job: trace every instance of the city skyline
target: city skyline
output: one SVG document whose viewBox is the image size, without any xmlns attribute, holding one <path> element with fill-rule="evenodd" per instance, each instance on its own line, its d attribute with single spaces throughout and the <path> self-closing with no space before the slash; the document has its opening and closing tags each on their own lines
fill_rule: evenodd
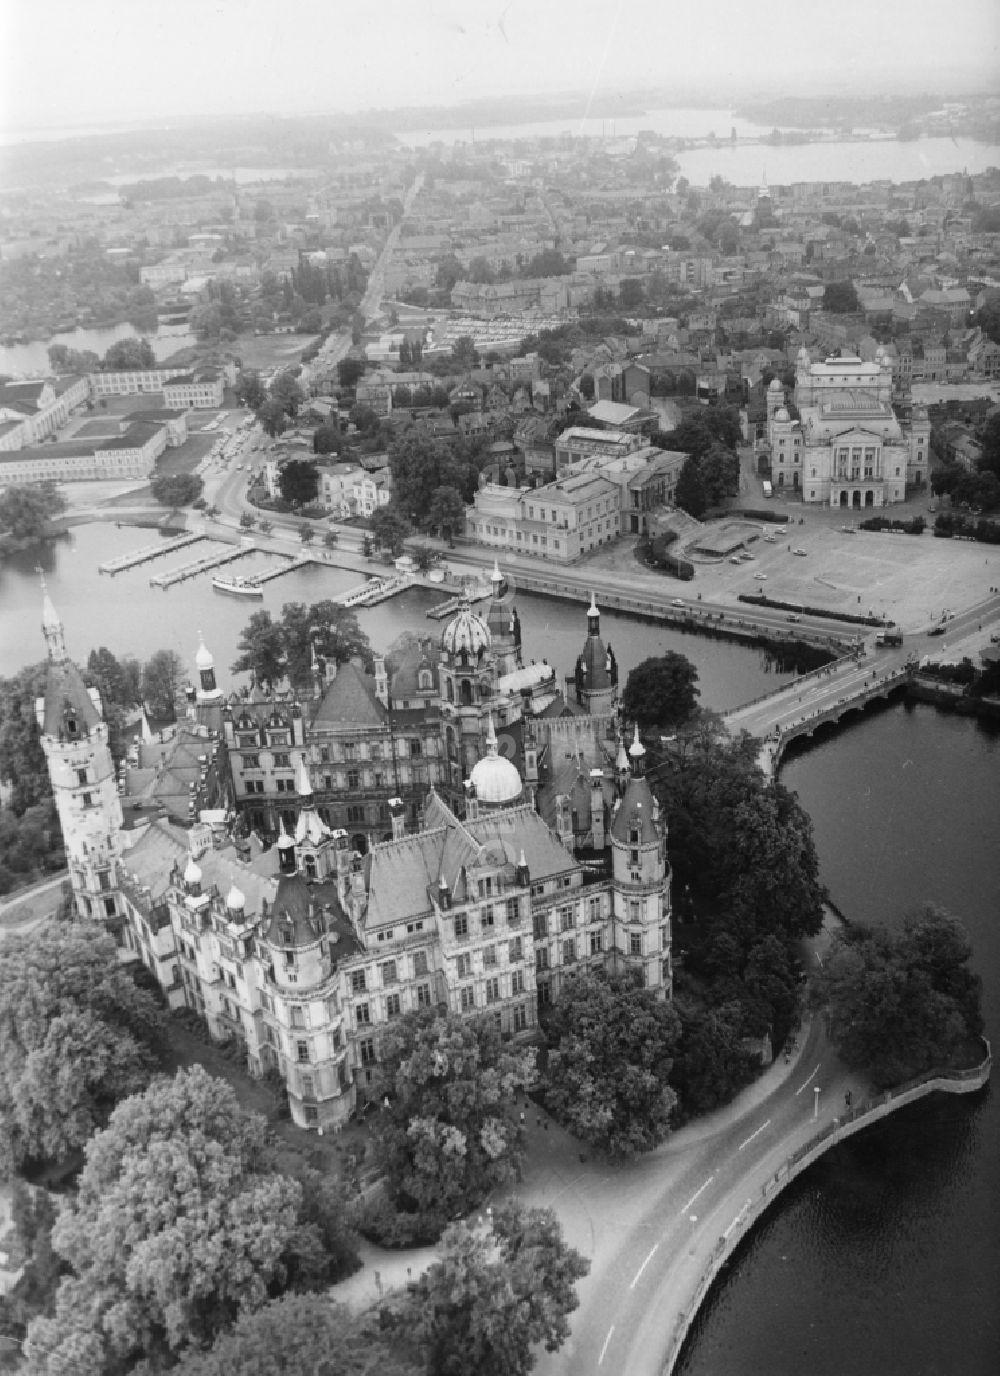
<svg viewBox="0 0 1000 1376">
<path fill-rule="evenodd" d="M 1000 9 L 989 0 L 956 0 L 943 27 L 928 0 L 871 7 L 860 0 L 796 11 L 794 25 L 782 25 L 730 0 L 709 0 L 695 18 L 675 16 L 649 0 L 611 6 L 554 0 L 540 8 L 519 0 L 439 0 L 418 7 L 389 1 L 370 16 L 308 0 L 294 0 L 279 13 L 255 0 L 219 0 L 209 8 L 184 0 L 168 6 L 99 0 L 84 9 L 65 0 L 9 0 L 0 16 L 1 86 L 0 131 L 9 140 L 21 133 L 104 123 L 183 119 L 265 112 L 281 115 L 330 114 L 410 107 L 455 106 L 478 99 L 582 94 L 589 104 L 606 102 L 617 93 L 656 90 L 693 103 L 751 94 L 878 92 L 982 86 L 996 70 L 1000 53 Z M 150 81 L 149 53 L 155 52 L 158 80 Z"/>
</svg>

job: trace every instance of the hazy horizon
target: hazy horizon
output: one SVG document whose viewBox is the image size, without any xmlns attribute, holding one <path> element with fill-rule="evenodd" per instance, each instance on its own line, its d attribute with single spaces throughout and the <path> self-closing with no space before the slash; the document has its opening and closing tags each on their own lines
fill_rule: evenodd
<svg viewBox="0 0 1000 1376">
<path fill-rule="evenodd" d="M 520 0 L 387 0 L 369 15 L 329 0 L 289 0 L 278 10 L 260 0 L 172 0 L 169 5 L 150 0 L 6 0 L 0 7 L 0 132 L 8 142 L 31 133 L 248 116 L 356 116 L 399 108 L 459 107 L 480 99 L 537 100 L 575 95 L 596 106 L 627 95 L 672 92 L 672 103 L 719 105 L 751 96 L 947 93 L 994 91 L 1000 63 L 1000 7 L 995 0 L 952 0 L 946 26 L 929 0 L 841 1 L 835 6 L 799 6 L 787 22 L 733 0 L 707 0 L 694 15 L 678 16 L 656 0 L 546 0 L 541 4 Z"/>
</svg>

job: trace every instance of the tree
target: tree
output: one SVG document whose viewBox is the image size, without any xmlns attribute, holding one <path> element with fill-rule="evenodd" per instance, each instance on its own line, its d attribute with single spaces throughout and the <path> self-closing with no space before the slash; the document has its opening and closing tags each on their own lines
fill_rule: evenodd
<svg viewBox="0 0 1000 1376">
<path fill-rule="evenodd" d="M 995 343 L 1000 343 L 1000 291 L 994 290 L 987 293 L 983 305 L 979 308 L 976 318 L 976 322 L 982 329 L 985 335 Z M 1000 213 L 991 211 L 997 222 L 997 229 L 1000 230 Z"/>
<path fill-rule="evenodd" d="M 255 517 L 249 512 L 246 511 L 241 514 L 239 522 L 241 529 L 248 531 L 254 528 L 255 524 Z"/>
<path fill-rule="evenodd" d="M 102 368 L 106 371 L 136 371 L 153 369 L 157 366 L 154 351 L 146 339 L 126 338 L 117 341 L 105 352 Z"/>
<path fill-rule="evenodd" d="M 671 728 L 690 720 L 696 711 L 699 694 L 697 668 L 684 656 L 671 650 L 662 656 L 646 659 L 630 671 L 623 695 L 623 710 L 627 719 L 638 723 L 641 728 Z"/>
<path fill-rule="evenodd" d="M 454 447 L 412 429 L 391 441 L 388 451 L 395 501 L 400 511 L 409 515 L 417 522 L 426 522 L 435 492 L 442 487 L 454 488 L 460 493 L 463 501 L 471 501 L 475 491 L 477 472 L 474 465 Z"/>
<path fill-rule="evenodd" d="M 348 420 L 360 432 L 364 434 L 371 434 L 378 430 L 379 418 L 377 412 L 369 405 L 365 403 L 356 403 L 350 410 L 348 414 Z"/>
<path fill-rule="evenodd" d="M 671 1078 L 678 1095 L 681 1113 L 684 1118 L 709 1112 L 728 1102 L 752 1077 L 755 1056 L 743 1044 L 743 1011 L 737 1000 L 712 1008 L 689 1007 L 678 1004 L 681 1031 Z"/>
<path fill-rule="evenodd" d="M 739 489 L 740 466 L 738 457 L 735 452 L 714 440 L 708 450 L 699 461 L 700 474 L 707 500 L 710 505 L 717 505 L 726 498 L 736 495 Z"/>
<path fill-rule="evenodd" d="M 837 314 L 848 314 L 857 313 L 860 307 L 856 291 L 853 284 L 850 280 L 831 282 L 826 285 L 823 298 L 823 307 L 825 311 Z"/>
<path fill-rule="evenodd" d="M 269 396 L 271 400 L 279 403 L 287 416 L 295 417 L 304 399 L 304 395 L 301 387 L 297 380 L 294 372 L 290 369 L 285 369 L 277 374 L 272 381 L 269 388 Z"/>
<path fill-rule="evenodd" d="M 446 535 L 449 540 L 463 529 L 465 518 L 465 506 L 460 492 L 448 485 L 442 485 L 435 490 L 432 496 L 426 519 L 431 529 L 439 531 L 443 539 Z"/>
<path fill-rule="evenodd" d="M 298 1228 L 303 1189 L 298 1182 L 263 1170 L 267 1128 L 263 1118 L 243 1112 L 230 1086 L 198 1067 L 161 1079 L 117 1107 L 104 1130 L 89 1143 L 76 1197 L 63 1210 L 53 1232 L 53 1246 L 73 1272 L 59 1285 L 53 1317 L 34 1320 L 27 1336 L 33 1371 L 52 1373 L 71 1369 L 83 1343 L 89 1372 L 117 1372 L 145 1356 L 161 1363 L 190 1347 L 202 1347 L 242 1312 L 257 1309 L 285 1286 L 287 1260 Z"/>
<path fill-rule="evenodd" d="M 900 934 L 883 927 L 852 926 L 838 932 L 822 969 L 813 976 L 811 1002 L 823 1010 L 828 1034 L 847 1065 L 867 1070 L 880 1088 L 891 1086 L 936 1068 L 946 1068 L 960 1059 L 970 1039 L 982 1035 L 981 981 L 969 968 L 973 950 L 959 921 L 938 906 L 927 903 L 907 919 Z"/>
<path fill-rule="evenodd" d="M 0 1143 L 3 1159 L 18 1164 L 27 1158 L 58 1159 L 83 1146 L 120 1099 L 143 1088 L 156 1068 L 163 1045 L 165 1025 L 157 1003 L 119 966 L 112 939 L 96 929 L 46 925 L 28 937 L 10 936 L 0 947 Z"/>
<path fill-rule="evenodd" d="M 452 349 L 452 360 L 454 368 L 457 372 L 469 372 L 479 364 L 479 355 L 471 336 L 463 335 L 456 340 Z"/>
<path fill-rule="evenodd" d="M 267 392 L 257 371 L 253 370 L 242 370 L 238 375 L 234 390 L 234 394 L 241 405 L 256 411 L 264 404 L 267 398 Z"/>
<path fill-rule="evenodd" d="M 52 482 L 45 481 L 37 484 L 23 485 L 14 484 L 7 486 L 0 495 L 0 532 L 11 534 L 15 540 L 27 542 L 36 540 L 45 534 L 50 521 L 66 509 L 67 501 Z"/>
<path fill-rule="evenodd" d="M 218 302 L 208 302 L 195 307 L 191 312 L 189 318 L 189 324 L 199 341 L 206 342 L 213 342 L 219 340 L 222 328 L 222 312 Z"/>
<path fill-rule="evenodd" d="M 533 1347 L 543 1342 L 547 1352 L 557 1352 L 569 1335 L 568 1315 L 579 1305 L 574 1283 L 589 1272 L 589 1262 L 564 1242 L 556 1216 L 551 1209 L 522 1210 L 513 1204 L 494 1211 L 490 1230 L 486 1233 L 468 1224 L 455 1224 L 446 1231 L 439 1248 L 441 1256 L 414 1284 L 404 1310 L 406 1325 L 425 1355 L 427 1370 L 437 1376 L 526 1376 L 536 1363 Z"/>
<path fill-rule="evenodd" d="M 702 518 L 707 508 L 707 499 L 699 462 L 695 457 L 689 457 L 685 461 L 679 473 L 674 500 L 676 506 L 696 519 Z"/>
<path fill-rule="evenodd" d="M 292 460 L 282 466 L 279 472 L 279 488 L 283 499 L 297 506 L 307 505 L 315 501 L 319 491 L 319 477 L 316 465 L 309 460 Z"/>
<path fill-rule="evenodd" d="M 339 424 L 335 421 L 328 421 L 317 427 L 313 434 L 313 452 L 318 455 L 333 454 L 340 455 L 343 445 L 343 441 Z"/>
<path fill-rule="evenodd" d="M 25 1259 L 21 1273 L 6 1294 L 0 1296 L 0 1334 L 10 1334 L 22 1342 L 28 1325 L 38 1315 L 51 1314 L 58 1284 L 66 1269 L 53 1251 L 51 1237 L 57 1214 L 53 1195 L 43 1188 L 30 1186 L 15 1176 L 11 1188 L 10 1218 L 15 1232 L 17 1247 Z"/>
<path fill-rule="evenodd" d="M 195 473 L 178 473 L 174 474 L 157 474 L 151 479 L 150 490 L 155 500 L 165 506 L 173 508 L 192 505 L 202 494 L 204 486 L 202 479 Z"/>
<path fill-rule="evenodd" d="M 376 510 L 369 522 L 373 537 L 379 547 L 388 550 L 394 557 L 401 553 L 405 539 L 410 530 L 409 524 L 399 511 L 389 504 Z"/>
<path fill-rule="evenodd" d="M 378 1313 L 355 1314 L 323 1295 L 286 1295 L 249 1314 L 240 1315 L 233 1327 L 219 1334 L 210 1352 L 186 1355 L 172 1371 L 177 1376 L 272 1376 L 279 1371 L 284 1376 L 418 1376 L 420 1369 L 409 1357 L 402 1341 L 383 1328 Z"/>
<path fill-rule="evenodd" d="M 1000 480 L 1000 410 L 994 410 L 988 417 L 981 432 L 980 439 L 982 447 L 982 453 L 979 462 L 979 470 L 981 474 L 991 474 Z"/>
<path fill-rule="evenodd" d="M 449 1219 L 477 1204 L 495 1187 L 513 1178 L 524 1156 L 523 1135 L 515 1108 L 515 1095 L 528 1089 L 534 1080 L 534 1049 L 504 1045 L 493 1017 L 471 1018 L 424 1012 L 409 1015 L 387 1027 L 383 1043 L 383 1070 L 391 1098 L 380 1125 L 380 1150 L 390 1199 L 412 1237 L 435 1238 Z"/>
<path fill-rule="evenodd" d="M 0 778 L 11 781 L 12 792 L 8 809 L 19 816 L 27 809 L 51 800 L 52 795 L 46 760 L 40 744 L 35 708 L 36 699 L 44 695 L 48 671 L 47 663 L 43 662 L 23 668 L 14 678 L 0 679 Z M 3 858 L 11 858 L 8 851 Z M 6 809 L 0 809 L 1 816 Z"/>
<path fill-rule="evenodd" d="M 267 434 L 273 439 L 277 438 L 287 427 L 287 421 L 285 407 L 279 399 L 270 397 L 256 410 L 256 419 Z"/>
<path fill-rule="evenodd" d="M 301 542 L 305 545 L 311 544 L 315 537 L 315 531 L 309 522 L 303 521 L 298 528 L 298 534 Z"/>
<path fill-rule="evenodd" d="M 284 645 L 281 627 L 274 622 L 270 612 L 263 610 L 252 614 L 236 646 L 240 655 L 230 668 L 233 673 L 249 672 L 257 685 L 273 687 L 284 675 Z"/>
<path fill-rule="evenodd" d="M 784 944 L 818 933 L 822 923 L 822 892 L 811 822 L 795 796 L 779 782 L 766 779 L 757 762 L 759 743 L 749 736 L 719 742 L 709 730 L 682 741 L 680 756 L 666 755 L 663 768 L 650 775 L 668 823 L 668 845 L 676 893 L 689 888 L 700 916 L 707 920 L 709 945 L 725 932 L 737 942 L 743 961 L 758 941 L 773 934 Z"/>
<path fill-rule="evenodd" d="M 356 387 L 357 383 L 363 375 L 365 370 L 364 362 L 356 358 L 347 357 L 338 362 L 337 367 L 338 381 L 341 388 L 349 390 Z"/>
<path fill-rule="evenodd" d="M 172 719 L 175 715 L 175 706 L 184 676 L 184 663 L 174 650 L 161 650 L 156 652 L 143 668 L 142 683 L 143 699 L 151 714 L 157 717 Z"/>
<path fill-rule="evenodd" d="M 677 1098 L 668 1081 L 680 1026 L 674 1009 L 628 976 L 613 977 L 585 972 L 565 981 L 546 1027 L 549 1050 L 544 1086 L 546 1106 L 571 1132 L 612 1155 L 626 1157 L 652 1149 L 666 1138 Z"/>
</svg>

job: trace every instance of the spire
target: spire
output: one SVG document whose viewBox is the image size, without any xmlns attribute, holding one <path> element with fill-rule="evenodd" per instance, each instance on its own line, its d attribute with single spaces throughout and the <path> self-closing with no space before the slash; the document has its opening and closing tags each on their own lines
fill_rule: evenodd
<svg viewBox="0 0 1000 1376">
<path fill-rule="evenodd" d="M 632 775 L 635 779 L 643 777 L 645 770 L 645 758 L 646 752 L 639 737 L 638 723 L 635 723 L 633 741 L 628 751 L 631 762 Z"/>
<path fill-rule="evenodd" d="M 596 601 L 595 595 L 592 591 L 590 605 L 587 612 L 588 622 L 588 634 L 591 636 L 599 636 L 600 632 L 600 616 Z"/>
<path fill-rule="evenodd" d="M 496 757 L 498 753 L 498 744 L 493 721 L 492 713 L 490 713 L 488 719 L 488 724 L 486 738 L 487 755 L 492 757 Z"/>
<path fill-rule="evenodd" d="M 196 667 L 201 672 L 214 669 L 214 659 L 211 653 L 206 647 L 203 634 L 199 629 L 199 646 L 195 658 Z"/>
<path fill-rule="evenodd" d="M 490 580 L 493 585 L 493 593 L 494 599 L 499 599 L 499 588 L 503 581 L 503 577 L 499 569 L 498 560 L 495 558 L 494 567 Z"/>
<path fill-rule="evenodd" d="M 48 647 L 49 659 L 55 663 L 64 663 L 67 657 L 62 623 L 55 609 L 47 589 L 43 574 L 40 579 L 43 596 L 43 605 L 42 628 Z"/>
</svg>

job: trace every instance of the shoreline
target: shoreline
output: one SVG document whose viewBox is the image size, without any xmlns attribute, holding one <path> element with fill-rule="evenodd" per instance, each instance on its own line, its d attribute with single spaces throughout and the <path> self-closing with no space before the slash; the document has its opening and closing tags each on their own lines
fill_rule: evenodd
<svg viewBox="0 0 1000 1376">
<path fill-rule="evenodd" d="M 692 1300 L 677 1318 L 660 1369 L 662 1376 L 671 1376 L 698 1313 L 720 1273 L 739 1245 L 786 1187 L 832 1147 L 881 1120 L 897 1110 L 933 1093 L 972 1094 L 984 1088 L 991 1077 L 991 1043 L 983 1037 L 985 1056 L 978 1066 L 960 1071 L 935 1070 L 871 1099 L 864 1100 L 842 1117 L 836 1117 L 822 1128 L 810 1141 L 794 1150 L 749 1198 L 734 1221 L 734 1226 L 717 1240 L 699 1277 Z"/>
</svg>

